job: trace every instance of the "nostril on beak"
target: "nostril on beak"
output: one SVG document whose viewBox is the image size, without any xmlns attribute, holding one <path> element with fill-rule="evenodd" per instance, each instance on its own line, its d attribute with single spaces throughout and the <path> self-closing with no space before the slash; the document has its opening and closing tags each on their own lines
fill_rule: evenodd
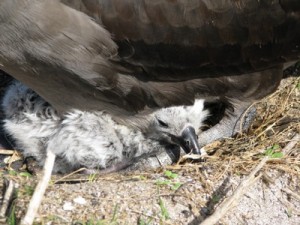
<svg viewBox="0 0 300 225">
<path fill-rule="evenodd" d="M 185 142 L 186 147 L 187 146 L 191 145 L 190 144 L 190 143 L 187 139 Z"/>
</svg>

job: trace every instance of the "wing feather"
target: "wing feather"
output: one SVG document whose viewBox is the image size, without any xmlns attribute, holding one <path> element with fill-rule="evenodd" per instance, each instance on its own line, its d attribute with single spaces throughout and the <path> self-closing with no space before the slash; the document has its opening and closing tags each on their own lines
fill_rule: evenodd
<svg viewBox="0 0 300 225">
<path fill-rule="evenodd" d="M 191 104 L 195 97 L 209 98 L 214 97 L 232 98 L 236 96 L 246 99 L 254 99 L 264 96 L 275 89 L 281 78 L 281 64 L 288 61 L 299 59 L 300 43 L 300 7 L 295 0 L 274 1 L 262 0 L 220 0 L 216 1 L 198 0 L 65 0 L 63 5 L 59 0 L 33 0 L 29 1 L 15 0 L 3 0 L 0 4 L 0 68 L 26 84 L 61 111 L 77 108 L 83 110 L 106 110 L 116 114 L 132 115 L 151 108 L 157 108 L 179 104 Z M 262 84 L 269 88 L 262 88 Z"/>
</svg>

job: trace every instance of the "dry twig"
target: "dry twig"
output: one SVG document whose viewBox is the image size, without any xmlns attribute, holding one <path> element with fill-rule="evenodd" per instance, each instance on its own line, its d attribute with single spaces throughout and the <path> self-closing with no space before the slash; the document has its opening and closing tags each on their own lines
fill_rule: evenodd
<svg viewBox="0 0 300 225">
<path fill-rule="evenodd" d="M 265 164 L 268 160 L 269 158 L 268 156 L 264 158 L 263 158 L 259 164 L 255 167 L 248 177 L 241 182 L 234 192 L 233 195 L 221 203 L 220 205 L 213 214 L 204 220 L 201 224 L 202 225 L 211 225 L 217 223 L 230 209 L 236 205 L 239 200 L 245 193 L 247 189 L 261 177 L 262 176 L 256 176 L 256 175 L 261 169 Z"/>
<path fill-rule="evenodd" d="M 17 151 L 14 150 L 0 149 L 0 154 L 3 155 L 12 155 Z"/>
<path fill-rule="evenodd" d="M 26 213 L 25 216 L 21 222 L 21 225 L 29 225 L 33 224 L 34 219 L 38 210 L 47 187 L 51 176 L 55 160 L 55 155 L 52 151 L 48 150 L 46 159 L 43 170 L 43 175 L 41 179 L 39 181 L 36 187 L 33 195 L 30 202 Z"/>
<path fill-rule="evenodd" d="M 290 141 L 282 150 L 282 152 L 286 155 L 288 155 L 294 147 L 300 140 L 300 135 L 298 134 L 296 134 Z"/>
<path fill-rule="evenodd" d="M 230 197 L 221 203 L 220 205 L 213 214 L 204 220 L 201 224 L 202 225 L 211 225 L 216 223 L 233 207 L 237 204 L 239 200 L 245 193 L 249 187 L 250 186 L 258 180 L 261 176 L 262 175 L 256 176 L 256 175 L 262 168 L 270 158 L 266 155 L 260 162 L 253 170 L 249 175 L 248 177 L 242 181 L 241 181 L 239 185 L 234 192 L 231 197 Z M 297 143 L 299 140 L 300 135 L 296 134 L 287 145 L 283 148 L 282 152 L 285 154 L 289 152 Z"/>
<path fill-rule="evenodd" d="M 292 196 L 299 201 L 300 201 L 300 195 L 299 195 L 296 193 L 287 188 L 284 188 L 281 190 Z"/>
<path fill-rule="evenodd" d="M 4 196 L 1 207 L 0 212 L 0 218 L 5 218 L 7 210 L 8 209 L 12 199 L 13 199 L 13 197 L 14 191 L 17 186 L 14 182 L 15 181 L 9 180 L 8 183 Z"/>
</svg>

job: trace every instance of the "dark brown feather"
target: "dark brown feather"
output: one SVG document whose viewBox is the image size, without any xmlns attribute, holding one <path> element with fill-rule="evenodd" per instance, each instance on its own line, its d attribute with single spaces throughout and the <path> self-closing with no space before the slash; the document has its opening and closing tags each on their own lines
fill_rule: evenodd
<svg viewBox="0 0 300 225">
<path fill-rule="evenodd" d="M 199 0 L 83 0 L 63 1 L 67 6 L 56 0 L 33 0 L 29 1 L 13 0 L 3 0 L 0 4 L 0 68 L 25 83 L 61 111 L 77 108 L 85 110 L 106 110 L 116 114 L 132 115 L 143 112 L 149 109 L 181 104 L 191 104 L 195 97 L 236 99 L 250 101 L 260 98 L 274 91 L 281 78 L 281 69 L 283 63 L 299 59 L 300 43 L 300 4 L 293 0 L 288 1 L 250 0 L 243 1 L 235 0 L 219 0 L 215 1 Z"/>
<path fill-rule="evenodd" d="M 249 0 L 244 1 L 222 0 L 215 1 L 195 0 L 191 1 L 143 0 L 135 1 L 113 0 L 94 0 L 84 1 L 78 0 L 80 7 L 76 8 L 83 11 L 100 22 L 111 33 L 119 48 L 120 59 L 115 59 L 117 63 L 134 71 L 136 77 L 142 70 L 144 79 L 153 80 L 178 80 L 196 78 L 204 76 L 215 76 L 227 74 L 241 74 L 261 70 L 292 60 L 299 60 L 300 42 L 300 23 L 299 19 L 300 13 L 300 3 L 295 0 L 277 1 L 265 0 L 261 1 Z M 75 7 L 74 1 L 65 1 L 71 6 Z"/>
</svg>

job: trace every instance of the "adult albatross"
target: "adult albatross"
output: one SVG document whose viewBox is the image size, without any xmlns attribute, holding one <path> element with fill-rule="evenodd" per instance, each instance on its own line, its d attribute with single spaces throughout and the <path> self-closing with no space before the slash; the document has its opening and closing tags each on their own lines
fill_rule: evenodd
<svg viewBox="0 0 300 225">
<path fill-rule="evenodd" d="M 265 96 L 274 91 L 281 80 L 283 64 L 300 58 L 300 2 L 296 0 L 247 0 L 243 1 L 223 0 L 210 1 L 206 0 L 133 0 L 129 1 L 119 0 L 76 0 L 72 1 L 44 0 L 2 0 L 0 4 L 0 68 L 24 83 L 53 105 L 60 113 L 71 109 L 90 110 L 104 110 L 111 113 L 122 122 L 136 126 L 130 116 L 144 114 L 155 109 L 173 105 L 192 104 L 195 98 L 203 98 L 209 101 L 217 100 L 228 105 L 227 110 L 228 116 L 223 118 L 218 125 L 203 133 L 201 140 L 205 143 L 217 138 L 232 134 L 241 115 L 252 102 Z"/>
</svg>

